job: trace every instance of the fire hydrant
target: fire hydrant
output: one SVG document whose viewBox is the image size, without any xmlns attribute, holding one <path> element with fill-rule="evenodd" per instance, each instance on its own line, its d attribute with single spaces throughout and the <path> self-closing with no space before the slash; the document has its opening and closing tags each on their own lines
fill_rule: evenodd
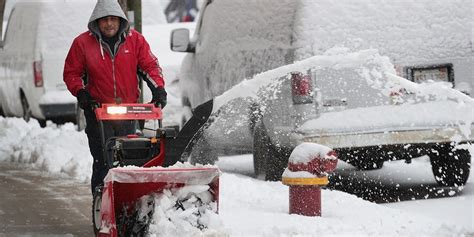
<svg viewBox="0 0 474 237">
<path fill-rule="evenodd" d="M 288 167 L 283 174 L 282 183 L 289 186 L 289 213 L 310 216 L 321 216 L 321 187 L 325 186 L 329 183 L 328 178 L 328 173 L 333 171 L 336 167 L 337 163 L 337 156 L 335 151 L 325 146 L 313 143 L 302 143 L 295 148 L 291 154 L 289 160 Z"/>
</svg>

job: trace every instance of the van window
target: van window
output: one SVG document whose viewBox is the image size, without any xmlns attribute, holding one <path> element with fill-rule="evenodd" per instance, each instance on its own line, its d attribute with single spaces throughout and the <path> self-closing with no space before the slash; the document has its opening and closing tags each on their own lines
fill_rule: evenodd
<svg viewBox="0 0 474 237">
<path fill-rule="evenodd" d="M 4 47 L 12 50 L 18 53 L 24 52 L 31 53 L 34 48 L 37 36 L 37 25 L 39 14 L 40 9 L 31 5 L 25 5 L 21 4 L 14 8 L 10 17 L 5 38 Z"/>
<path fill-rule="evenodd" d="M 14 12 L 14 8 L 10 13 L 10 14 L 7 21 L 3 21 L 3 26 L 2 30 L 3 28 L 2 36 L 3 36 L 2 40 L 3 45 L 7 39 L 8 28 L 11 27 L 12 23 L 11 24 L 11 19 Z M 11 32 L 10 34 L 12 34 Z"/>
</svg>

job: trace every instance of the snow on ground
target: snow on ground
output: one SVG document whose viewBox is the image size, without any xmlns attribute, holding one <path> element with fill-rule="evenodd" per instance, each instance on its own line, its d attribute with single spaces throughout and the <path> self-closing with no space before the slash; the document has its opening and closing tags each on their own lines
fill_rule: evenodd
<svg viewBox="0 0 474 237">
<path fill-rule="evenodd" d="M 338 191 L 323 190 L 322 217 L 306 217 L 288 214 L 288 188 L 279 182 L 266 182 L 252 178 L 252 157 L 248 155 L 236 157 L 222 157 L 218 164 L 223 171 L 220 186 L 220 205 L 219 209 L 222 225 L 217 234 L 236 236 L 301 236 L 316 235 L 320 236 L 341 235 L 354 236 L 358 235 L 419 236 L 457 236 L 468 233 L 474 234 L 474 172 L 472 172 L 470 178 L 461 195 L 449 198 L 420 200 L 380 205 L 368 202 L 354 196 Z M 61 126 L 50 124 L 45 128 L 41 128 L 35 119 L 27 123 L 21 119 L 0 117 L 0 162 L 11 162 L 34 168 L 61 179 L 75 179 L 79 182 L 89 182 L 92 163 L 92 158 L 89 152 L 85 132 L 76 132 L 72 123 Z M 383 169 L 364 173 L 375 178 L 386 177 L 400 183 L 427 181 L 434 182 L 427 159 L 420 158 L 408 166 L 402 162 L 387 162 Z M 245 81 L 243 85 L 253 90 L 243 90 L 237 86 L 228 93 L 223 95 L 217 102 L 221 105 L 228 101 L 233 92 L 255 92 L 257 88 Z M 162 66 L 167 66 L 167 62 L 176 59 L 157 52 Z M 269 78 L 271 73 L 280 75 L 281 70 L 255 76 Z M 328 57 L 316 57 L 306 62 L 312 64 L 317 61 Z M 179 97 L 170 97 L 170 104 L 175 104 Z M 152 48 L 156 41 L 150 37 Z M 371 56 L 373 51 L 362 51 Z M 353 56 L 364 56 L 361 52 Z M 333 1 L 326 4 L 334 5 Z M 438 5 L 445 2 L 437 1 Z M 343 14 L 348 19 L 353 19 Z M 296 65 L 303 67 L 307 65 Z M 279 70 L 288 69 L 284 67 Z M 168 77 L 173 80 L 173 76 Z"/>
<path fill-rule="evenodd" d="M 219 215 L 223 224 L 216 233 L 220 235 L 239 236 L 305 236 L 314 235 L 323 236 L 340 235 L 355 236 L 359 235 L 390 236 L 459 236 L 466 233 L 474 233 L 473 212 L 472 206 L 474 202 L 474 178 L 472 173 L 467 185 L 460 196 L 449 198 L 422 200 L 381 205 L 372 203 L 339 191 L 323 190 L 322 217 L 307 217 L 288 214 L 288 188 L 279 182 L 265 182 L 248 176 L 252 171 L 251 155 L 235 157 L 222 157 L 218 163 L 222 170 L 220 186 Z M 45 128 L 41 128 L 35 119 L 27 123 L 18 118 L 0 118 L 0 161 L 16 163 L 35 168 L 59 179 L 76 179 L 80 182 L 89 182 L 92 158 L 88 151 L 87 141 L 85 133 L 75 131 L 72 123 L 60 126 L 51 123 Z M 411 176 L 413 182 L 421 175 L 428 175 L 429 162 L 421 160 L 419 164 L 414 161 L 413 168 L 405 170 L 404 163 L 389 163 L 381 170 L 377 172 L 404 179 Z"/>
</svg>

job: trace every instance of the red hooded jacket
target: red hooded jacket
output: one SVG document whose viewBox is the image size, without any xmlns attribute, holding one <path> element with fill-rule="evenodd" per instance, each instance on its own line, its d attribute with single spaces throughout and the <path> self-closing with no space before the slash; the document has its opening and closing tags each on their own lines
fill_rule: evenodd
<svg viewBox="0 0 474 237">
<path fill-rule="evenodd" d="M 101 103 L 111 103 L 115 102 L 115 98 L 121 98 L 123 103 L 136 103 L 140 94 L 137 76 L 137 70 L 145 75 L 145 79 L 149 83 L 156 87 L 164 87 L 164 82 L 161 69 L 158 63 L 158 59 L 153 55 L 148 44 L 142 35 L 135 30 L 130 30 L 128 33 L 124 33 L 124 42 L 121 43 L 114 57 L 102 47 L 97 36 L 90 31 L 82 33 L 73 42 L 65 62 L 63 78 L 70 92 L 76 96 L 79 89 L 86 88 L 94 99 Z M 83 78 L 87 78 L 87 85 L 84 85 Z"/>
</svg>

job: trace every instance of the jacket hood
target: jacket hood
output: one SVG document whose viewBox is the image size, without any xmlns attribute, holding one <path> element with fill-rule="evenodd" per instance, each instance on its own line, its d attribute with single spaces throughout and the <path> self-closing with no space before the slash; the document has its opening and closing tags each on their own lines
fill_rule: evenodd
<svg viewBox="0 0 474 237">
<path fill-rule="evenodd" d="M 99 37 L 101 37 L 100 31 L 98 25 L 97 20 L 103 17 L 110 16 L 116 16 L 120 18 L 120 27 L 117 33 L 119 35 L 125 32 L 128 32 L 129 28 L 129 22 L 117 0 L 98 0 L 89 20 L 88 29 Z"/>
</svg>

